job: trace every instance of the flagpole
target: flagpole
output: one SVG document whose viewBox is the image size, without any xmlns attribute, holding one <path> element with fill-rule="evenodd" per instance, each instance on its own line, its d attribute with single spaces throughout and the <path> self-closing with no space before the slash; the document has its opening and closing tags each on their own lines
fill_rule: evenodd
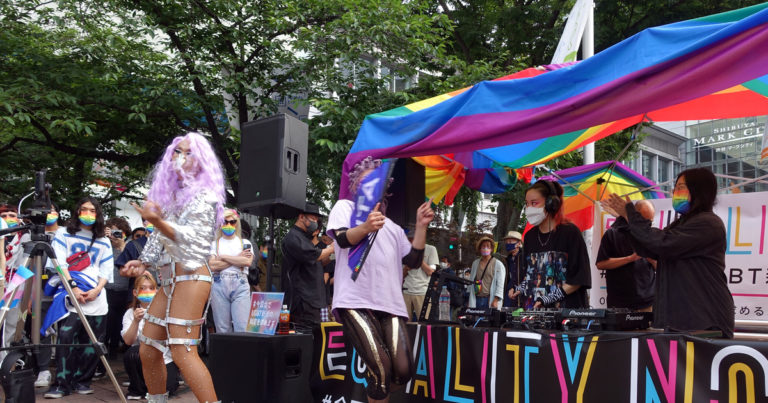
<svg viewBox="0 0 768 403">
<path fill-rule="evenodd" d="M 589 2 L 591 3 L 587 8 L 587 20 L 582 38 L 582 60 L 586 59 L 594 55 L 594 2 Z M 594 164 L 595 160 L 595 153 L 594 142 L 583 146 L 584 165 Z"/>
</svg>

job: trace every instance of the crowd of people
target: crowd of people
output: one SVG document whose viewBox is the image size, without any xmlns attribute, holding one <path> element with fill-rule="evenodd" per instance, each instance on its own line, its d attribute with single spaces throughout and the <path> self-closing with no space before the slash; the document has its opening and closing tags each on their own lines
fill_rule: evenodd
<svg viewBox="0 0 768 403">
<path fill-rule="evenodd" d="M 85 196 L 71 210 L 72 218 L 61 228 L 57 205 L 52 205 L 45 226 L 62 272 L 58 274 L 49 259 L 45 293 L 52 298 L 44 304 L 42 342 L 50 347 L 52 334 L 58 344 L 90 344 L 89 336 L 64 288 L 68 283 L 98 341 L 105 343 L 111 356 L 122 350 L 128 379 L 128 399 L 163 403 L 185 380 L 199 401 L 217 401 L 210 374 L 198 355 L 198 345 L 210 318 L 218 333 L 245 331 L 250 311 L 250 292 L 266 290 L 267 244 L 252 244 L 249 226 L 236 210 L 224 208 L 224 176 L 209 143 L 199 134 L 191 133 L 174 139 L 153 171 L 147 202 L 134 206 L 143 219 L 143 227 L 133 228 L 120 217 L 106 218 L 99 201 Z M 281 288 L 297 330 L 308 330 L 324 320 L 341 322 L 347 338 L 368 366 L 367 394 L 372 401 L 386 400 L 391 392 L 408 382 L 414 370 L 411 349 L 404 322 L 420 318 L 431 275 L 439 270 L 465 278 L 470 284 L 448 283 L 454 320 L 460 307 L 587 308 L 591 281 L 589 255 L 580 230 L 563 216 L 563 188 L 557 183 L 540 179 L 525 192 L 525 216 L 531 228 L 524 235 L 513 230 L 497 241 L 484 235 L 474 244 L 477 258 L 464 268 L 427 242 L 427 229 L 434 216 L 430 200 L 418 207 L 415 225 L 405 229 L 386 217 L 386 205 L 378 204 L 360 225 L 349 224 L 355 206 L 351 200 L 338 200 L 325 218 L 316 205 L 308 203 L 281 242 Z M 650 227 L 654 207 L 648 202 L 632 203 L 615 196 L 602 203 L 604 209 L 618 218 L 603 237 L 595 264 L 607 273 L 608 307 L 655 311 L 655 326 L 674 330 L 717 329 L 730 338 L 733 333 L 733 305 L 724 274 L 724 225 L 712 212 L 716 191 L 712 174 L 705 170 L 688 170 L 679 174 L 675 187 L 675 209 L 682 217 L 663 230 Z M 45 398 L 94 393 L 90 382 L 105 373 L 92 349 L 76 347 L 39 348 L 37 387 L 49 387 Z M 4 251 L 0 264 L 6 271 L 6 282 L 19 265 L 28 233 L 0 237 Z M 23 304 L 9 311 L 3 329 L 3 347 L 24 337 Z M 348 267 L 352 250 L 372 233 L 377 235 L 367 254 L 364 268 L 354 280 Z M 366 158 L 350 174 L 352 192 L 382 161 Z M 22 222 L 13 206 L 1 206 L 0 215 L 3 225 L 14 226 Z"/>
</svg>

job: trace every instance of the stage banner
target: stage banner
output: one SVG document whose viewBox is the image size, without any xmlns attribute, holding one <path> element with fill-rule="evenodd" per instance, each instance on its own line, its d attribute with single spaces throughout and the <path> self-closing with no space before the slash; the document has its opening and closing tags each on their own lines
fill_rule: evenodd
<svg viewBox="0 0 768 403">
<path fill-rule="evenodd" d="M 400 390 L 392 394 L 391 402 L 428 402 L 437 401 L 462 403 L 608 402 L 744 402 L 768 401 L 768 344 L 764 342 L 740 342 L 699 338 L 680 334 L 600 332 L 583 333 L 535 332 L 515 330 L 493 330 L 409 324 L 407 328 L 413 346 L 412 355 L 415 376 Z M 366 402 L 366 366 L 344 337 L 341 325 L 327 321 L 315 333 L 315 364 L 311 385 L 316 403 Z"/>
<path fill-rule="evenodd" d="M 722 219 L 726 229 L 727 244 L 725 272 L 730 290 L 734 299 L 737 320 L 768 320 L 768 241 L 766 211 L 768 204 L 768 192 L 750 192 L 719 195 L 713 211 Z M 655 206 L 655 216 L 652 225 L 657 228 L 663 228 L 676 219 L 670 198 L 649 200 Z M 604 272 L 596 269 L 592 261 L 592 288 L 590 292 L 590 304 L 594 307 L 605 307 L 606 292 Z M 597 212 L 595 226 L 595 233 L 593 238 L 592 255 L 596 257 L 602 235 L 615 221 L 614 217 L 604 212 Z"/>
</svg>

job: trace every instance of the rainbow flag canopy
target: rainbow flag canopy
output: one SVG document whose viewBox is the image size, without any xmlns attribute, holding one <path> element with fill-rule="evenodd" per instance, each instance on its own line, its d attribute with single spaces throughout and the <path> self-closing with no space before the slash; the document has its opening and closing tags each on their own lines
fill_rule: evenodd
<svg viewBox="0 0 768 403">
<path fill-rule="evenodd" d="M 655 183 L 617 161 L 606 161 L 557 171 L 552 175 L 544 176 L 538 179 L 554 180 L 562 185 L 564 189 L 563 211 L 566 216 L 583 231 L 593 227 L 594 202 L 603 200 L 613 193 L 623 196 L 627 195 L 633 200 L 664 198 L 664 193 L 653 188 Z"/>
<path fill-rule="evenodd" d="M 723 13 L 647 29 L 581 62 L 530 68 L 514 74 L 366 117 L 343 166 L 340 198 L 350 198 L 348 175 L 354 165 L 367 156 L 377 158 L 412 157 L 426 167 L 427 195 L 439 201 L 445 195 L 447 203 L 462 185 L 488 193 L 503 192 L 513 185 L 520 174 L 517 169 L 542 163 L 645 120 L 666 121 L 735 118 L 768 114 L 768 3 Z"/>
</svg>

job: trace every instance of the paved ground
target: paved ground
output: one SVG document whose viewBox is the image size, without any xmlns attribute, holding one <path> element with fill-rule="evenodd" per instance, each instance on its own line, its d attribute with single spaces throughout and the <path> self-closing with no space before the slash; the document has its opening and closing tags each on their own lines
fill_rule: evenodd
<svg viewBox="0 0 768 403">
<path fill-rule="evenodd" d="M 119 402 L 119 398 L 109 378 L 105 376 L 104 378 L 93 381 L 92 386 L 96 393 L 89 395 L 81 395 L 75 394 L 67 396 L 61 399 L 46 399 L 42 396 L 49 388 L 36 388 L 36 402 L 86 403 L 107 402 Z M 127 392 L 127 386 L 122 386 L 122 382 L 127 382 L 128 378 L 125 372 L 121 354 L 114 360 L 110 360 L 110 364 L 125 395 Z M 188 386 L 185 384 L 180 386 L 175 397 L 169 399 L 170 402 L 179 403 L 193 403 L 197 401 Z M 0 387 L 0 401 L 5 401 L 5 397 Z"/>
</svg>

